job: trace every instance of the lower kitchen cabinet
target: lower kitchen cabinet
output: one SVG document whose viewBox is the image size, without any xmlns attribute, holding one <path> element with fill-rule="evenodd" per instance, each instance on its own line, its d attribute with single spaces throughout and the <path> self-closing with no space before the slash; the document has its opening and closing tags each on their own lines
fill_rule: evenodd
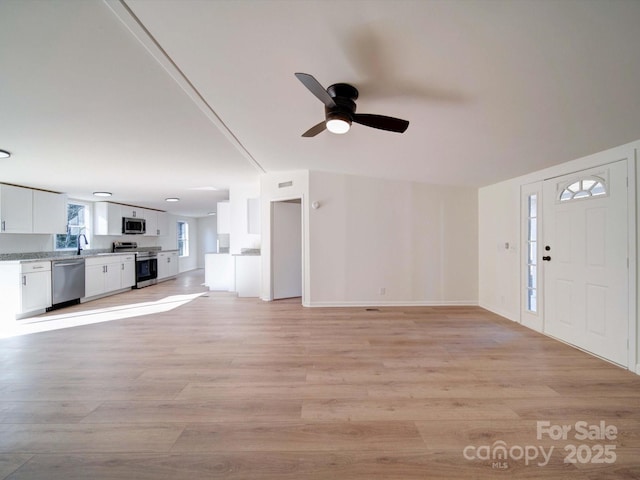
<svg viewBox="0 0 640 480">
<path fill-rule="evenodd" d="M 178 275 L 178 251 L 165 251 L 163 252 L 158 252 L 157 260 L 158 264 L 158 274 L 157 279 L 158 281 L 167 280 L 174 277 Z"/>
<path fill-rule="evenodd" d="M 134 286 L 135 284 L 136 268 L 135 255 L 120 256 L 121 268 L 120 267 L 121 276 L 121 288 L 129 288 Z"/>
<path fill-rule="evenodd" d="M 117 292 L 121 290 L 129 288 L 133 286 L 135 282 L 135 257 L 132 255 L 115 255 L 113 256 L 103 256 L 87 258 L 85 261 L 85 298 L 99 296 Z"/>
<path fill-rule="evenodd" d="M 6 316 L 10 319 L 22 318 L 42 313 L 52 305 L 51 278 L 51 261 L 39 261 L 38 262 L 12 263 L 0 265 L 0 291 L 2 291 L 2 305 L 0 316 Z"/>
</svg>

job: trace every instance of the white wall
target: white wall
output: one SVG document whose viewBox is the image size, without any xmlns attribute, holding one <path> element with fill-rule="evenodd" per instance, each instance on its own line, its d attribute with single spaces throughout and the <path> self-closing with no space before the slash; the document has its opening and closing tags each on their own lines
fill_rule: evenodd
<svg viewBox="0 0 640 480">
<path fill-rule="evenodd" d="M 628 159 L 630 173 L 629 188 L 637 203 L 630 205 L 629 222 L 632 227 L 635 222 L 636 229 L 635 244 L 629 245 L 629 257 L 632 263 L 635 259 L 635 272 L 640 271 L 637 242 L 640 237 L 640 199 L 636 194 L 640 181 L 637 165 L 640 140 L 555 166 L 496 184 L 481 188 L 479 192 L 479 305 L 519 323 L 521 314 L 521 268 L 520 229 L 521 225 L 520 194 L 521 186 L 594 167 L 622 159 Z M 631 326 L 632 335 L 630 348 L 635 352 L 636 362 L 635 371 L 640 374 L 640 349 L 640 322 L 637 301 L 640 296 L 640 291 L 636 277 L 632 274 L 631 287 L 635 293 L 630 300 L 630 311 L 636 314 L 635 325 Z M 515 240 L 516 250 L 512 252 L 499 248 L 505 241 Z"/>
<path fill-rule="evenodd" d="M 237 185 L 231 186 L 229 193 L 230 213 L 231 219 L 230 242 L 230 254 L 239 254 L 243 248 L 249 248 L 253 249 L 261 247 L 261 234 L 248 234 L 248 215 L 247 200 L 251 198 L 256 198 L 260 197 L 260 183 L 255 184 Z"/>
<path fill-rule="evenodd" d="M 0 253 L 26 253 L 50 251 L 54 250 L 54 246 L 53 235 L 33 234 L 14 234 L 0 233 Z"/>
<path fill-rule="evenodd" d="M 479 259 L 479 302 L 481 306 L 514 321 L 519 320 L 520 301 L 520 187 L 518 183 L 510 181 L 479 189 L 479 237 L 478 241 Z M 504 246 L 507 241 L 511 247 L 508 251 Z"/>
<path fill-rule="evenodd" d="M 174 247 L 163 247 L 163 249 L 177 249 L 177 221 L 188 222 L 189 238 L 189 257 L 179 257 L 179 271 L 180 273 L 198 268 L 199 244 L 199 236 L 198 221 L 196 218 L 176 216 L 171 215 L 169 219 L 169 234 L 165 237 L 157 237 L 163 239 L 166 245 L 172 244 Z"/>
<path fill-rule="evenodd" d="M 317 201 L 321 204 L 319 209 L 309 211 L 311 284 L 309 301 L 312 306 L 333 305 L 412 305 L 478 304 L 477 188 L 439 186 L 320 172 L 310 172 L 309 203 Z"/>
<path fill-rule="evenodd" d="M 204 268 L 204 255 L 208 253 L 217 253 L 217 220 L 216 216 L 208 216 L 197 219 L 198 233 L 198 251 L 197 262 L 198 268 Z"/>
</svg>

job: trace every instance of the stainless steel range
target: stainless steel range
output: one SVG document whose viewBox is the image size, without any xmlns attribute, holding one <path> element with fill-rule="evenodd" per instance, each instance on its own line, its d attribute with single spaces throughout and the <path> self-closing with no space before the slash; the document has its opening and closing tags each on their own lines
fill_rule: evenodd
<svg viewBox="0 0 640 480">
<path fill-rule="evenodd" d="M 136 283 L 134 288 L 140 288 L 155 284 L 157 283 L 157 254 L 155 251 L 139 250 L 136 242 L 113 242 L 113 252 L 131 252 L 135 253 L 136 259 Z"/>
</svg>

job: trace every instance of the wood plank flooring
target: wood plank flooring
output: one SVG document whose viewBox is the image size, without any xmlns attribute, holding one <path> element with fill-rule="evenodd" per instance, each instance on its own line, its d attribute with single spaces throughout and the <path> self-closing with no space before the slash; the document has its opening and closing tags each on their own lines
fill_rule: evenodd
<svg viewBox="0 0 640 480">
<path fill-rule="evenodd" d="M 240 479 L 302 480 L 307 479 L 464 479 L 475 478 L 640 479 L 640 377 L 476 307 L 448 307 L 309 309 L 302 308 L 298 299 L 266 303 L 256 299 L 239 299 L 230 294 L 204 291 L 201 269 L 159 285 L 52 312 L 40 319 L 63 313 L 82 315 L 100 308 L 156 301 L 171 295 L 203 294 L 170 311 L 0 340 L 0 479 L 22 480 L 125 479 L 159 480 Z M 576 422 L 616 426 L 616 439 L 576 440 Z M 571 426 L 566 439 L 552 439 L 549 434 L 538 435 L 537 422 Z M 500 447 L 506 447 L 506 455 L 499 459 Z M 577 463 L 564 463 L 568 455 Z"/>
</svg>

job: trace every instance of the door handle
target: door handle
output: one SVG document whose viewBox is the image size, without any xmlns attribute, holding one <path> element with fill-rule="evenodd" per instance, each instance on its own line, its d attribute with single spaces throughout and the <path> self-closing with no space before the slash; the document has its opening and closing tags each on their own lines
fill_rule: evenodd
<svg viewBox="0 0 640 480">
<path fill-rule="evenodd" d="M 551 261 L 551 256 L 543 256 L 542 259 L 544 261 Z"/>
</svg>

